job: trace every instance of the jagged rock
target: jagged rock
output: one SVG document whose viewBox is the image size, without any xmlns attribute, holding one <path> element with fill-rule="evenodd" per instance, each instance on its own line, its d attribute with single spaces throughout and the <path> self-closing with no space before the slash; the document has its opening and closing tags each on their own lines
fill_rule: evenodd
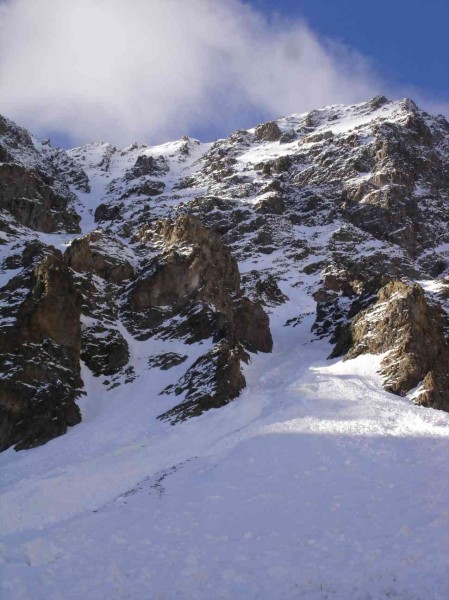
<svg viewBox="0 0 449 600">
<path fill-rule="evenodd" d="M 145 176 L 155 176 L 163 174 L 169 171 L 169 167 L 166 160 L 161 156 L 156 158 L 152 156 L 140 155 L 137 159 L 131 170 L 126 173 L 125 179 L 130 180 Z"/>
<path fill-rule="evenodd" d="M 59 196 L 40 178 L 21 165 L 15 164 L 0 164 L 0 208 L 9 211 L 21 224 L 34 230 L 49 233 L 62 229 L 75 233 L 79 232 L 79 216 L 67 207 L 67 199 Z"/>
<path fill-rule="evenodd" d="M 289 143 L 295 140 L 296 138 L 296 134 L 294 130 L 292 130 L 288 132 L 284 132 L 279 139 L 279 143 L 282 144 Z"/>
<path fill-rule="evenodd" d="M 80 422 L 81 416 L 75 401 L 81 392 L 80 366 L 79 361 L 81 340 L 80 319 L 80 298 L 75 288 L 69 271 L 59 251 L 36 244 L 26 261 L 31 265 L 1 289 L 1 295 L 8 300 L 8 308 L 2 311 L 2 326 L 0 332 L 0 354 L 2 358 L 2 378 L 0 382 L 0 448 L 4 449 L 12 445 L 19 449 L 35 447 L 66 432 L 67 428 Z"/>
<path fill-rule="evenodd" d="M 151 368 L 156 367 L 162 370 L 167 370 L 179 365 L 183 363 L 189 357 L 186 355 L 181 355 L 177 353 L 168 352 L 155 356 L 150 356 L 148 360 L 148 364 Z"/>
<path fill-rule="evenodd" d="M 234 337 L 244 345 L 249 351 L 254 352 L 260 351 L 265 352 L 271 352 L 273 344 L 272 338 L 269 327 L 269 319 L 260 304 L 254 303 L 245 297 L 241 297 L 235 303 L 235 311 L 233 321 Z"/>
<path fill-rule="evenodd" d="M 429 304 L 425 297 L 423 289 L 417 284 L 409 284 L 399 281 L 391 281 L 379 291 L 376 303 L 363 311 L 353 319 L 350 326 L 351 348 L 345 358 L 353 358 L 364 353 L 388 353 L 382 361 L 381 367 L 385 388 L 397 394 L 402 390 L 409 391 L 423 381 L 423 391 L 417 402 L 438 408 L 447 408 L 449 400 L 449 391 L 445 369 L 449 359 L 449 347 L 445 338 L 446 319 L 440 307 Z"/>
<path fill-rule="evenodd" d="M 324 132 L 320 132 L 320 133 L 307 136 L 301 140 L 303 144 L 304 143 L 315 143 L 332 139 L 334 135 L 332 131 L 326 131 Z"/>
<path fill-rule="evenodd" d="M 257 201 L 256 208 L 257 212 L 264 214 L 275 214 L 279 215 L 284 213 L 286 209 L 285 203 L 281 195 L 275 194 L 271 194 Z"/>
<path fill-rule="evenodd" d="M 183 306 L 195 294 L 200 298 L 215 305 L 221 311 L 225 313 L 229 310 L 229 293 L 238 293 L 240 289 L 238 267 L 228 248 L 224 246 L 219 235 L 206 229 L 195 217 L 184 215 L 174 222 L 167 220 L 158 222 L 154 232 L 164 240 L 166 252 L 152 260 L 147 268 L 136 280 L 130 294 L 130 305 L 133 310 L 138 310 L 161 306 Z"/>
<path fill-rule="evenodd" d="M 1 156 L 0 191 L 0 208 L 7 210 L 24 226 L 47 233 L 60 230 L 75 233 L 79 232 L 79 217 L 73 208 L 77 197 L 70 189 L 71 184 L 78 190 L 89 191 L 88 178 L 83 169 L 62 150 L 53 148 L 48 144 L 40 144 L 23 128 L 11 121 L 0 116 L 0 152 Z"/>
<path fill-rule="evenodd" d="M 287 296 L 283 294 L 275 278 L 270 274 L 269 274 L 262 278 L 258 277 L 256 272 L 255 272 L 257 279 L 255 286 L 255 290 L 262 303 L 272 306 L 283 304 L 288 300 Z"/>
<path fill-rule="evenodd" d="M 238 396 L 241 391 L 245 386 L 245 380 L 239 364 L 248 360 L 248 355 L 238 346 L 231 346 L 226 342 L 219 343 L 210 351 L 197 360 L 178 383 L 165 389 L 163 393 L 168 394 L 185 395 L 182 402 L 158 417 L 162 420 L 168 420 L 173 424 L 191 417 L 200 415 L 204 412 L 213 408 L 220 408 Z"/>
<path fill-rule="evenodd" d="M 432 370 L 427 373 L 423 380 L 420 392 L 415 402 L 420 405 L 449 412 L 449 376 L 447 372 L 447 365 L 449 358 L 449 353 L 446 351 L 440 359 L 439 363 L 436 367 L 436 370 Z"/>
<path fill-rule="evenodd" d="M 126 255 L 126 250 L 122 243 L 101 231 L 97 230 L 84 237 L 73 240 L 64 255 L 68 265 L 77 272 L 83 272 L 94 273 L 108 281 L 117 284 L 134 276 L 134 267 L 124 258 Z"/>
<path fill-rule="evenodd" d="M 54 168 L 55 174 L 61 181 L 65 181 L 67 184 L 72 185 L 75 189 L 85 193 L 90 193 L 90 188 L 89 179 L 87 175 L 80 165 L 68 155 L 65 151 L 58 148 L 52 148 L 50 143 L 48 140 L 48 144 L 44 144 L 42 149 L 43 155 L 52 166 Z"/>
<path fill-rule="evenodd" d="M 282 132 L 276 122 L 272 121 L 258 126 L 255 130 L 255 136 L 257 140 L 271 142 L 279 140 L 282 136 Z"/>
<path fill-rule="evenodd" d="M 106 203 L 101 203 L 96 209 L 94 214 L 95 224 L 104 221 L 112 221 L 120 218 L 121 212 L 124 207 L 123 203 L 118 204 L 110 205 Z"/>
<path fill-rule="evenodd" d="M 83 328 L 81 358 L 92 372 L 96 376 L 104 375 L 109 376 L 119 373 L 129 362 L 129 349 L 126 341 L 120 332 L 115 329 L 106 327 L 100 324 L 89 327 Z"/>
<path fill-rule="evenodd" d="M 121 195 L 121 199 L 126 199 L 132 196 L 155 196 L 159 195 L 163 192 L 165 188 L 165 184 L 161 181 L 153 180 L 147 180 L 140 183 L 132 186 L 126 189 L 126 191 Z"/>
</svg>

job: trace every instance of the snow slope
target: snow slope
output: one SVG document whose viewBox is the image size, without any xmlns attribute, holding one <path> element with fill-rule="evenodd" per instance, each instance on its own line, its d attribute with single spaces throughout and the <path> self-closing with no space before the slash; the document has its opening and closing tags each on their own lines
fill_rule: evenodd
<svg viewBox="0 0 449 600">
<path fill-rule="evenodd" d="M 310 342 L 311 314 L 297 328 L 283 327 L 287 318 L 311 311 L 305 296 L 290 287 L 290 301 L 271 315 L 275 344 L 274 354 L 257 356 L 245 371 L 249 387 L 233 404 L 173 427 L 153 419 L 161 408 L 151 394 L 151 371 L 128 386 L 128 403 L 108 397 L 114 408 L 107 413 L 97 406 L 97 415 L 87 411 L 85 424 L 37 449 L 18 453 L 10 450 L 1 455 L 2 471 L 1 519 L 2 599 L 148 599 L 272 598 L 351 599 L 401 598 L 405 600 L 446 599 L 449 592 L 448 482 L 449 416 L 384 392 L 375 372 L 380 357 L 365 356 L 349 362 L 325 361 L 329 348 L 325 342 Z"/>
</svg>

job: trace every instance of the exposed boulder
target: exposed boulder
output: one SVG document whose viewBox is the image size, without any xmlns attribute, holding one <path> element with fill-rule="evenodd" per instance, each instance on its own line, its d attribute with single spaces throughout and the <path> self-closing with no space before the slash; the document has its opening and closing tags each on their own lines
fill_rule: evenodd
<svg viewBox="0 0 449 600">
<path fill-rule="evenodd" d="M 273 343 L 269 327 L 269 319 L 267 315 L 260 304 L 253 302 L 244 296 L 236 300 L 234 304 L 233 331 L 236 341 L 241 342 L 249 351 L 254 352 L 260 351 L 265 352 L 271 352 Z"/>
<path fill-rule="evenodd" d="M 154 355 L 149 357 L 148 364 L 150 368 L 156 367 L 162 370 L 168 370 L 181 364 L 186 360 L 187 360 L 188 356 L 172 352 L 165 352 L 158 355 Z"/>
<path fill-rule="evenodd" d="M 156 180 L 144 180 L 143 182 L 133 185 L 127 188 L 121 196 L 122 201 L 123 200 L 133 196 L 151 196 L 149 197 L 160 195 L 164 191 L 165 187 L 164 182 Z"/>
<path fill-rule="evenodd" d="M 279 215 L 284 213 L 286 209 L 285 203 L 281 195 L 272 193 L 266 195 L 262 198 L 256 203 L 256 211 L 263 214 L 274 214 Z"/>
<path fill-rule="evenodd" d="M 103 324 L 100 322 L 88 327 L 83 327 L 82 336 L 82 343 L 81 358 L 92 372 L 96 376 L 104 375 L 109 376 L 119 373 L 129 363 L 129 349 L 126 341 L 121 333 L 107 322 Z"/>
<path fill-rule="evenodd" d="M 334 135 L 332 131 L 323 131 L 325 132 L 321 132 L 311 135 L 307 136 L 300 141 L 303 143 L 315 143 L 324 141 L 332 139 Z"/>
<path fill-rule="evenodd" d="M 281 290 L 274 276 L 270 274 L 262 277 L 258 277 L 255 271 L 256 277 L 255 290 L 258 297 L 262 303 L 271 306 L 276 306 L 285 303 L 288 299 L 286 295 Z"/>
<path fill-rule="evenodd" d="M 279 139 L 279 143 L 282 144 L 290 143 L 296 139 L 296 134 L 294 130 L 289 130 L 291 131 L 284 132 Z"/>
</svg>

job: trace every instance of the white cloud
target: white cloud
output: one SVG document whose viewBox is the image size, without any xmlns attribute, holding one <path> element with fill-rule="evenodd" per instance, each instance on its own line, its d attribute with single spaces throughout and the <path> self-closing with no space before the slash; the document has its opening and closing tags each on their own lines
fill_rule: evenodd
<svg viewBox="0 0 449 600">
<path fill-rule="evenodd" d="M 303 21 L 270 23 L 239 0 L 10 0 L 0 7 L 0 112 L 26 125 L 41 136 L 52 130 L 71 135 L 74 142 L 101 139 L 124 144 L 134 140 L 152 143 L 197 130 L 226 134 L 238 127 L 253 124 L 254 120 L 309 110 L 326 104 L 366 99 L 380 92 L 380 84 L 362 57 L 342 47 L 319 40 Z"/>
</svg>

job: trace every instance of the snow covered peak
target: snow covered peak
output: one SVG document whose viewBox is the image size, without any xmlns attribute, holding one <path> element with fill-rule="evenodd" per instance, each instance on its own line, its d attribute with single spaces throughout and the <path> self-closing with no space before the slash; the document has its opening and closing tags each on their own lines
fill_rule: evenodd
<svg viewBox="0 0 449 600">
<path fill-rule="evenodd" d="M 123 149 L 97 142 L 65 152 L 37 142 L 8 121 L 0 121 L 0 399 L 3 448 L 42 446 L 16 453 L 10 448 L 1 453 L 2 476 L 0 506 L 5 536 L 0 546 L 3 591 L 11 598 L 189 598 L 374 598 L 444 598 L 447 585 L 446 543 L 448 414 L 448 406 L 449 232 L 449 126 L 443 118 L 428 116 L 408 100 L 390 102 L 382 97 L 351 106 L 337 105 L 280 118 L 207 145 L 187 138 L 157 146 L 131 145 Z M 73 206 L 82 220 L 73 222 Z"/>
</svg>

